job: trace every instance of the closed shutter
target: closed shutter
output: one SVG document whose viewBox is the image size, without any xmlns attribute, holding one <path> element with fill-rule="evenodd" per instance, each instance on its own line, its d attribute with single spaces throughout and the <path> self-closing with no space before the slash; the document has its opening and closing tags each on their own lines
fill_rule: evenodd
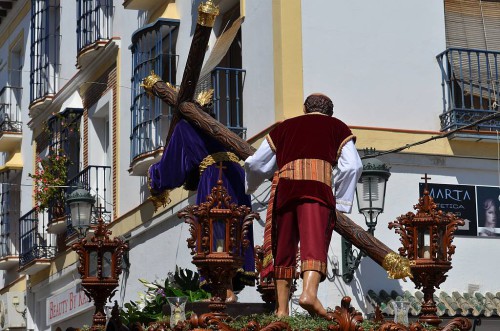
<svg viewBox="0 0 500 331">
<path fill-rule="evenodd" d="M 474 96 L 487 99 L 490 106 L 492 97 L 496 102 L 499 91 L 497 86 L 500 69 L 500 54 L 491 53 L 486 51 L 500 52 L 500 1 L 470 0 L 444 0 L 445 14 L 445 28 L 447 48 L 462 48 L 467 50 L 453 50 L 449 52 L 447 60 L 451 70 L 453 80 L 459 89 L 463 91 L 465 97 Z M 480 100 L 480 105 L 476 108 L 484 108 Z M 470 105 L 474 103 L 473 98 Z"/>
<path fill-rule="evenodd" d="M 495 1 L 465 0 L 445 0 L 445 21 L 446 43 L 448 48 L 455 47 L 500 51 L 500 2 Z"/>
</svg>

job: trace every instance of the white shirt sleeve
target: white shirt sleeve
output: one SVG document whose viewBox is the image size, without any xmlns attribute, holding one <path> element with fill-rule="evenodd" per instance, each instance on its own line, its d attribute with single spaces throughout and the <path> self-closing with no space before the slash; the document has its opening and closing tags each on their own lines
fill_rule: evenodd
<svg viewBox="0 0 500 331">
<path fill-rule="evenodd" d="M 334 170 L 333 174 L 334 176 L 334 181 L 336 201 L 336 209 L 341 212 L 346 213 L 350 213 L 352 209 L 352 204 L 358 180 L 361 175 L 363 167 L 358 153 L 352 140 L 343 145 L 337 166 Z"/>
<path fill-rule="evenodd" d="M 276 156 L 265 138 L 256 152 L 245 160 L 244 169 L 245 167 L 245 190 L 247 194 L 252 194 L 263 183 L 265 179 L 270 179 L 277 170 Z"/>
</svg>

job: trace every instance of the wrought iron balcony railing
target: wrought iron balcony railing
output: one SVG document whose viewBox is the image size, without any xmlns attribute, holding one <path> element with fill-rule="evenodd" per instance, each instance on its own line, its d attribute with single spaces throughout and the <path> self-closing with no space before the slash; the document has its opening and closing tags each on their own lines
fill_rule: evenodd
<svg viewBox="0 0 500 331">
<path fill-rule="evenodd" d="M 12 132 L 17 133 L 22 132 L 22 126 L 20 106 L 21 106 L 22 88 L 18 87 L 5 86 L 0 92 L 0 133 Z"/>
<path fill-rule="evenodd" d="M 77 42 L 78 52 L 87 47 L 99 41 L 112 39 L 113 34 L 112 28 L 113 26 L 113 20 L 114 8 L 112 0 L 77 0 Z"/>
<path fill-rule="evenodd" d="M 34 260 L 43 259 L 51 259 L 55 257 L 57 251 L 56 244 L 56 236 L 46 232 L 46 225 L 45 216 L 43 212 L 39 212 L 34 208 L 19 219 L 19 238 L 20 256 L 19 260 L 20 268 L 24 267 Z"/>
<path fill-rule="evenodd" d="M 498 111 L 500 100 L 500 82 L 499 78 L 500 64 L 500 52 L 472 49 L 450 48 L 436 56 L 442 75 L 443 108 L 443 112 L 440 116 L 441 124 L 441 131 L 447 131 L 456 129 L 472 123 Z M 477 130 L 495 132 L 500 129 L 500 119 L 492 119 L 477 125 Z"/>
<path fill-rule="evenodd" d="M 216 67 L 212 72 L 212 86 L 214 90 L 214 95 L 213 100 L 216 119 L 226 126 L 241 137 L 245 139 L 246 133 L 246 129 L 243 125 L 243 102 L 242 98 L 243 92 L 243 88 L 246 72 L 244 69 Z"/>
<path fill-rule="evenodd" d="M 109 222 L 111 220 L 112 206 L 111 166 L 88 166 L 74 177 L 68 181 L 67 185 L 68 187 L 66 191 L 69 194 L 80 185 L 81 185 L 93 195 L 95 195 L 96 201 L 94 210 L 100 214 L 105 222 Z M 69 208 L 66 205 L 67 225 L 67 237 L 75 232 L 71 224 L 71 216 Z"/>
<path fill-rule="evenodd" d="M 0 199 L 0 260 L 7 257 L 18 256 L 18 230 L 16 226 L 13 225 L 18 221 L 20 214 L 20 184 L 21 180 L 20 171 L 8 171 L 0 172 Z"/>
<path fill-rule="evenodd" d="M 34 104 L 41 101 L 46 98 L 52 97 L 58 92 L 59 88 L 60 54 L 61 39 L 60 28 L 60 15 L 61 11 L 60 0 L 31 0 L 31 13 L 30 32 L 31 36 L 30 59 L 30 104 Z"/>
<path fill-rule="evenodd" d="M 154 23 L 149 24 L 136 31 L 132 36 L 132 47 L 131 45 L 133 75 L 131 81 L 132 85 L 131 126 L 131 152 L 131 161 L 159 150 L 163 147 L 165 136 L 169 129 L 171 117 L 171 109 L 158 98 L 149 96 L 140 85 L 143 79 L 153 71 L 160 76 L 165 82 L 169 82 L 175 85 L 176 70 L 178 57 L 175 49 L 179 20 L 159 19 Z"/>
</svg>

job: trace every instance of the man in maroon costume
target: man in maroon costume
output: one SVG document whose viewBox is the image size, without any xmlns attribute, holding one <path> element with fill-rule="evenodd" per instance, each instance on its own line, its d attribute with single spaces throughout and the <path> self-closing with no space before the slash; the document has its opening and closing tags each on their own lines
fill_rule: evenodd
<svg viewBox="0 0 500 331">
<path fill-rule="evenodd" d="M 341 121 L 333 117 L 333 102 L 324 94 L 312 94 L 304 101 L 304 115 L 283 121 L 271 131 L 254 155 L 245 160 L 246 184 L 247 193 L 253 193 L 265 179 L 274 175 L 273 182 L 277 184 L 272 203 L 272 217 L 266 218 L 271 221 L 276 234 L 272 238 L 272 253 L 274 257 L 274 275 L 277 294 L 276 313 L 279 317 L 289 315 L 289 298 L 290 288 L 295 269 L 297 249 L 300 240 L 301 274 L 303 281 L 303 290 L 298 303 L 312 315 L 328 317 L 327 311 L 317 297 L 319 283 L 326 278 L 327 254 L 335 220 L 335 209 L 350 213 L 356 185 L 362 169 L 362 164 L 354 144 L 355 138 L 349 128 Z M 332 190 L 332 170 L 333 174 L 335 195 Z"/>
</svg>

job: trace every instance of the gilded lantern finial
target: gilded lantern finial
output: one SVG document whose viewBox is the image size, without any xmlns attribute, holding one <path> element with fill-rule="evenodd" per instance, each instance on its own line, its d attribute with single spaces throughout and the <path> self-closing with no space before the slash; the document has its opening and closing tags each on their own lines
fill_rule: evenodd
<svg viewBox="0 0 500 331">
<path fill-rule="evenodd" d="M 388 274 L 388 278 L 393 279 L 403 279 L 405 282 L 405 277 L 413 278 L 411 270 L 412 261 L 409 261 L 408 258 L 399 255 L 394 252 L 391 252 L 385 256 L 382 267 L 386 270 Z"/>
<path fill-rule="evenodd" d="M 197 23 L 203 26 L 208 27 L 213 27 L 216 18 L 219 14 L 219 7 L 214 5 L 212 1 L 213 0 L 208 0 L 204 3 L 201 3 L 198 8 L 198 18 Z"/>
<path fill-rule="evenodd" d="M 144 78 L 142 83 L 143 84 L 139 85 L 145 89 L 147 93 L 151 94 L 152 93 L 152 89 L 155 84 L 160 81 L 162 81 L 161 77 L 155 74 L 154 71 L 151 71 L 151 74 L 145 78 Z"/>
</svg>

